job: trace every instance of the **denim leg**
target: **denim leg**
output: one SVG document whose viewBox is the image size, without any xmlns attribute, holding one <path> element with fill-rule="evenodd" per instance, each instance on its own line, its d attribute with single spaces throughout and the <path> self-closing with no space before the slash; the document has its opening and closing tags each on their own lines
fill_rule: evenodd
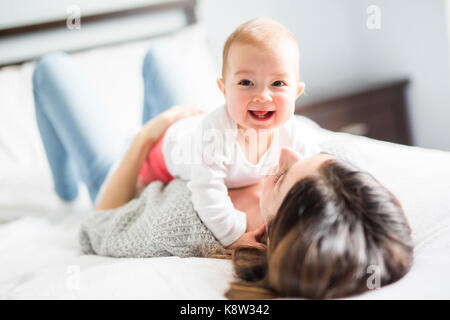
<svg viewBox="0 0 450 320">
<path fill-rule="evenodd" d="M 63 145 L 50 121 L 40 107 L 36 107 L 35 110 L 38 127 L 43 143 L 52 174 L 54 183 L 54 190 L 61 199 L 67 202 L 74 200 L 78 195 L 78 178 L 74 164 Z M 41 106 L 40 102 L 36 101 L 34 105 Z M 37 94 L 34 99 L 38 99 Z"/>
<path fill-rule="evenodd" d="M 162 57 L 153 56 L 157 54 L 150 49 L 144 57 L 142 72 L 144 85 L 144 101 L 142 119 L 142 124 L 145 124 L 149 120 L 153 118 L 175 104 L 181 104 L 184 102 L 178 100 L 174 93 L 176 84 L 170 83 L 168 75 L 164 74 L 162 69 L 155 63 Z"/>
<path fill-rule="evenodd" d="M 78 176 L 87 186 L 92 203 L 94 203 L 98 192 L 111 166 L 118 158 L 123 151 L 124 139 L 113 127 L 112 123 L 108 119 L 108 109 L 102 105 L 73 61 L 66 53 L 55 53 L 46 56 L 37 63 L 33 75 L 33 88 L 38 125 L 53 176 L 56 191 L 62 199 L 70 200 L 74 197 L 73 186 Z"/>
</svg>

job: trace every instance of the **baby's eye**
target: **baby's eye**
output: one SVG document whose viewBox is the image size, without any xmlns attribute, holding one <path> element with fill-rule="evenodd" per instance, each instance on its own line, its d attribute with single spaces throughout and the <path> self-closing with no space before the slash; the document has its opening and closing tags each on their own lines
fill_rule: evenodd
<svg viewBox="0 0 450 320">
<path fill-rule="evenodd" d="M 286 84 L 282 81 L 278 80 L 279 81 L 275 81 L 273 84 L 274 86 L 279 87 L 283 86 Z"/>
<path fill-rule="evenodd" d="M 251 81 L 247 80 L 241 80 L 239 83 L 239 85 L 248 86 L 252 84 Z"/>
</svg>

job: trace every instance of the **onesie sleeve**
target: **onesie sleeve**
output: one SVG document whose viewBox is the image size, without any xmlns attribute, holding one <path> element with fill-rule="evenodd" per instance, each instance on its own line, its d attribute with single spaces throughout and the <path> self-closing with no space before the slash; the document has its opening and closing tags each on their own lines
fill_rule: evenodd
<svg viewBox="0 0 450 320">
<path fill-rule="evenodd" d="M 192 194 L 192 203 L 198 215 L 203 222 L 220 242 L 223 246 L 227 246 L 231 244 L 241 236 L 246 231 L 246 213 L 236 209 L 233 204 L 228 194 L 228 189 L 225 184 L 226 170 L 226 159 L 225 154 L 215 150 L 207 154 L 203 153 L 203 161 L 193 167 L 193 173 L 192 178 L 187 185 Z"/>
<path fill-rule="evenodd" d="M 295 121 L 292 122 L 294 126 L 293 126 L 292 130 L 294 133 L 294 149 L 302 155 L 306 157 L 313 156 L 321 152 L 319 140 L 319 133 L 320 127 L 314 122 L 308 118 L 296 115 L 295 117 Z"/>
</svg>

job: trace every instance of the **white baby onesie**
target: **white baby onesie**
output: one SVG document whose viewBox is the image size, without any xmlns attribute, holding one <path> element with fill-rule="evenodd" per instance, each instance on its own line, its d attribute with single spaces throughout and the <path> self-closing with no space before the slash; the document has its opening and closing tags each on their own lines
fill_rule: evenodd
<svg viewBox="0 0 450 320">
<path fill-rule="evenodd" d="M 162 146 L 162 150 L 167 169 L 172 176 L 189 181 L 187 185 L 192 194 L 192 203 L 200 218 L 222 244 L 226 246 L 238 239 L 246 231 L 246 214 L 234 208 L 228 193 L 228 188 L 234 188 L 252 185 L 258 182 L 271 172 L 274 166 L 278 164 L 281 147 L 286 146 L 295 150 L 304 156 L 314 155 L 320 151 L 310 130 L 303 130 L 296 116 L 292 116 L 286 123 L 277 130 L 270 146 L 255 165 L 247 160 L 237 140 L 237 124 L 230 118 L 225 105 L 205 114 L 180 120 L 167 129 Z"/>
</svg>

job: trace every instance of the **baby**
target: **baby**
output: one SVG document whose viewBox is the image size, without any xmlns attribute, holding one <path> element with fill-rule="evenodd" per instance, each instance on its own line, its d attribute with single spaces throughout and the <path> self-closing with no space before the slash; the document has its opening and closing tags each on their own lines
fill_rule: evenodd
<svg viewBox="0 0 450 320">
<path fill-rule="evenodd" d="M 295 37 L 277 22 L 264 18 L 257 18 L 242 24 L 228 37 L 223 50 L 222 78 L 218 79 L 217 83 L 226 100 L 226 104 L 208 113 L 179 120 L 167 129 L 165 133 L 151 149 L 140 171 L 140 178 L 146 184 L 157 179 L 167 184 L 174 176 L 189 181 L 187 185 L 191 191 L 193 206 L 201 219 L 223 245 L 232 247 L 244 243 L 247 226 L 245 213 L 235 209 L 228 195 L 228 188 L 235 188 L 247 186 L 260 182 L 265 176 L 272 173 L 277 164 L 281 147 L 290 147 L 306 157 L 318 153 L 318 148 L 309 137 L 302 132 L 294 117 L 295 101 L 302 93 L 305 85 L 299 79 L 299 49 Z"/>
</svg>

